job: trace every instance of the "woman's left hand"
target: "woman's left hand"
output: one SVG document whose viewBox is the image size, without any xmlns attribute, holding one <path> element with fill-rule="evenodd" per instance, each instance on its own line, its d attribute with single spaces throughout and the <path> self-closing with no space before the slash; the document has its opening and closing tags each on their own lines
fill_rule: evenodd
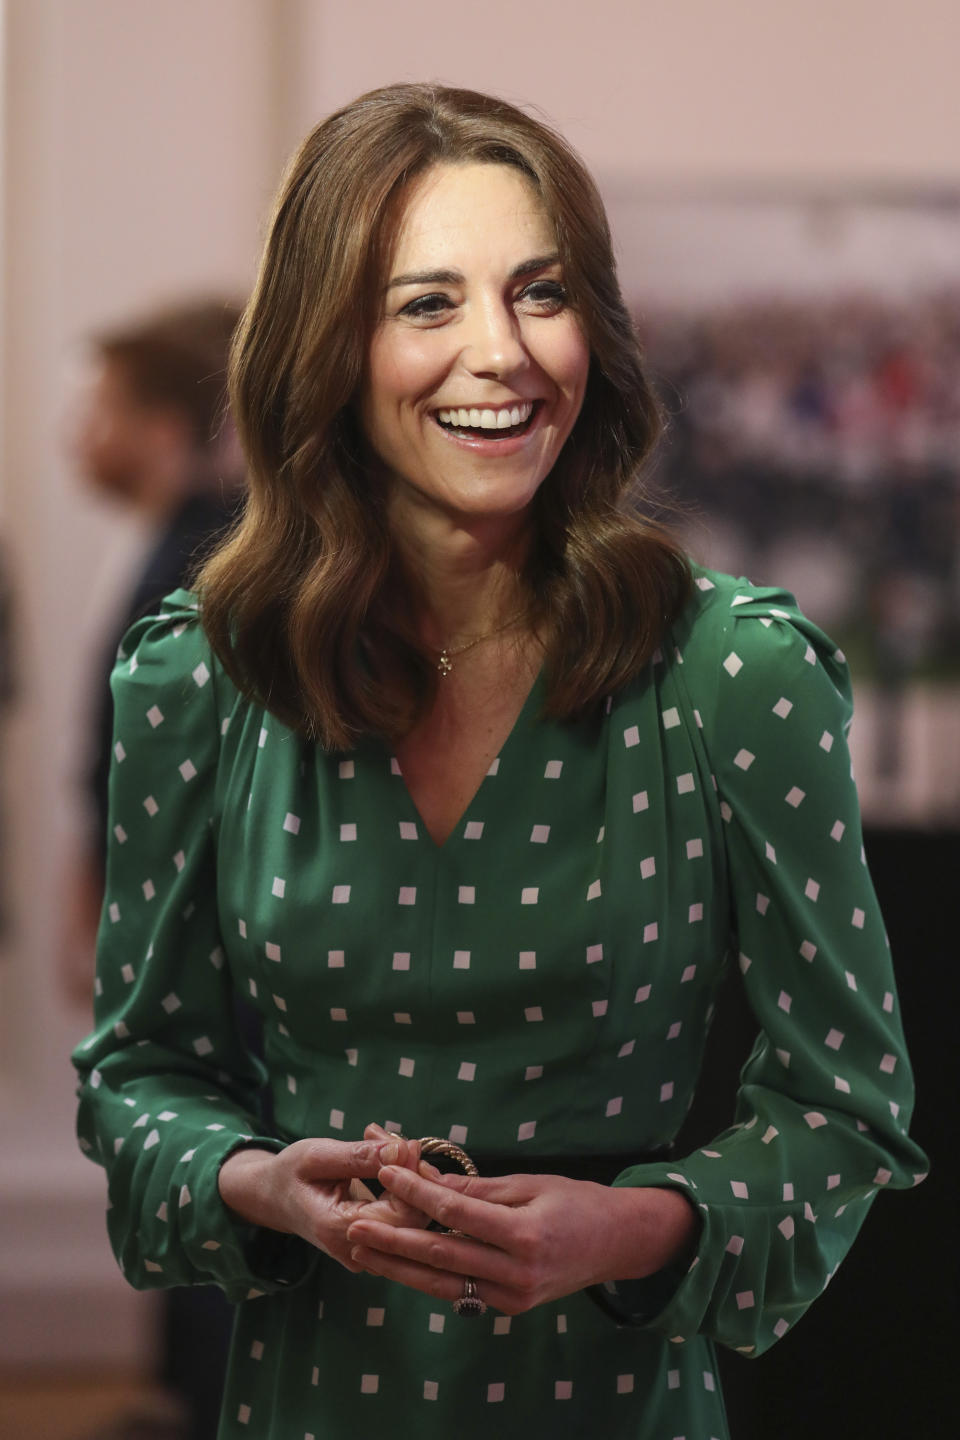
<svg viewBox="0 0 960 1440">
<path fill-rule="evenodd" d="M 643 1278 L 692 1251 L 699 1223 L 694 1209 L 679 1189 L 608 1187 L 555 1175 L 524 1174 L 490 1178 L 443 1175 L 422 1161 L 419 1173 L 389 1165 L 378 1174 L 381 1185 L 399 1200 L 463 1236 L 385 1225 L 363 1215 L 348 1229 L 352 1260 L 364 1269 L 451 1303 L 462 1295 L 465 1275 L 476 1280 L 480 1299 L 506 1314 L 518 1314 L 593 1284 L 616 1279 Z"/>
</svg>

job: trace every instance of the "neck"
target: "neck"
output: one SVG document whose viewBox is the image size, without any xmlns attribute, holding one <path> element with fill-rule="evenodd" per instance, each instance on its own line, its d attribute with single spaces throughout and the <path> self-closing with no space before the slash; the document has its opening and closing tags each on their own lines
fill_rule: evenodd
<svg viewBox="0 0 960 1440">
<path fill-rule="evenodd" d="M 524 595 L 520 574 L 530 546 L 529 523 L 526 516 L 509 517 L 509 524 L 458 520 L 420 528 L 415 533 L 395 531 L 397 542 L 410 573 L 416 577 L 420 598 L 418 624 L 422 640 L 436 650 L 494 629 L 512 618 L 523 607 Z"/>
</svg>

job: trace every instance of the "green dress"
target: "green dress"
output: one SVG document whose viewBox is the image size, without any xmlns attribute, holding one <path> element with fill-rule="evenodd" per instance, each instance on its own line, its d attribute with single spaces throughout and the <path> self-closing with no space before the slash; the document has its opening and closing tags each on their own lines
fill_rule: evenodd
<svg viewBox="0 0 960 1440">
<path fill-rule="evenodd" d="M 865 863 L 845 735 L 851 713 L 844 659 L 783 593 L 698 570 L 695 596 L 644 674 L 579 724 L 541 719 L 541 680 L 451 838 L 440 848 L 427 835 L 387 745 L 369 738 L 348 754 L 326 754 L 238 695 L 210 653 L 190 596 L 180 591 L 130 633 L 114 674 L 117 716 L 109 865 L 93 1034 L 78 1048 L 81 1146 L 109 1172 L 111 1242 L 135 1287 L 218 1283 L 239 1306 L 219 1440 L 338 1440 L 363 1436 L 601 1435 L 619 1440 L 722 1440 L 727 1434 L 713 1351 L 715 1340 L 754 1356 L 787 1332 L 828 1282 L 879 1189 L 916 1184 L 926 1161 L 905 1135 L 912 1097 L 887 944 Z M 447 1305 L 373 1276 L 353 1275 L 300 1240 L 237 1224 L 217 1197 L 217 1166 L 244 1138 L 359 1137 L 370 1119 L 488 1153 L 625 1156 L 616 1184 L 683 1187 L 700 1210 L 700 1249 L 685 1275 L 607 1286 L 604 1306 L 582 1292 L 522 1315 L 459 1319 Z M 761 1035 L 745 1070 L 732 1127 L 703 1149 L 672 1160 L 631 1164 L 675 1136 L 691 1101 L 716 988 L 728 958 L 737 959 Z M 235 1019 L 235 992 L 261 1013 L 273 1121 L 257 1118 L 261 1071 L 245 1051 Z"/>
</svg>

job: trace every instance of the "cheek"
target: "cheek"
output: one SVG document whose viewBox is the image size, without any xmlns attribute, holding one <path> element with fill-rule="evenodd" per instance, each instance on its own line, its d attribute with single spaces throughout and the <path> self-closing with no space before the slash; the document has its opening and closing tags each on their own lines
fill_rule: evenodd
<svg viewBox="0 0 960 1440">
<path fill-rule="evenodd" d="M 125 448 L 117 427 L 104 419 L 93 418 L 81 427 L 77 435 L 77 451 L 81 458 L 94 465 L 101 465 L 114 462 L 118 455 L 122 456 Z"/>
<path fill-rule="evenodd" d="M 393 337 L 386 337 L 371 347 L 368 398 L 370 410 L 381 413 L 414 403 L 431 391 L 445 373 L 444 360 L 436 343 L 430 345 L 430 336 L 414 333 Z"/>
<path fill-rule="evenodd" d="M 544 353 L 542 362 L 556 383 L 576 401 L 578 405 L 584 394 L 590 362 L 589 346 L 579 326 L 571 319 L 570 325 L 552 335 L 549 350 Z"/>
</svg>

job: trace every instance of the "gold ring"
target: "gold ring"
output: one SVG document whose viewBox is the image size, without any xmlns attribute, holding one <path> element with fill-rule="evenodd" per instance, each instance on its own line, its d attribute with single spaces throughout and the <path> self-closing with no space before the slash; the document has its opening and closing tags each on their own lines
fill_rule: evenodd
<svg viewBox="0 0 960 1440">
<path fill-rule="evenodd" d="M 453 1142 L 436 1137 L 424 1137 L 419 1142 L 421 1154 L 437 1154 L 449 1159 L 460 1165 L 466 1175 L 473 1177 L 479 1176 L 478 1168 L 466 1151 Z"/>
<path fill-rule="evenodd" d="M 425 1137 L 419 1141 L 421 1154 L 434 1154 L 441 1155 L 457 1163 L 469 1177 L 479 1176 L 478 1168 L 467 1152 L 453 1142 L 436 1137 Z M 465 1275 L 462 1295 L 453 1301 L 452 1309 L 459 1316 L 482 1315 L 487 1312 L 487 1306 L 479 1296 L 475 1279 Z M 471 1238 L 458 1230 L 446 1230 L 446 1234 L 459 1238 Z"/>
</svg>

